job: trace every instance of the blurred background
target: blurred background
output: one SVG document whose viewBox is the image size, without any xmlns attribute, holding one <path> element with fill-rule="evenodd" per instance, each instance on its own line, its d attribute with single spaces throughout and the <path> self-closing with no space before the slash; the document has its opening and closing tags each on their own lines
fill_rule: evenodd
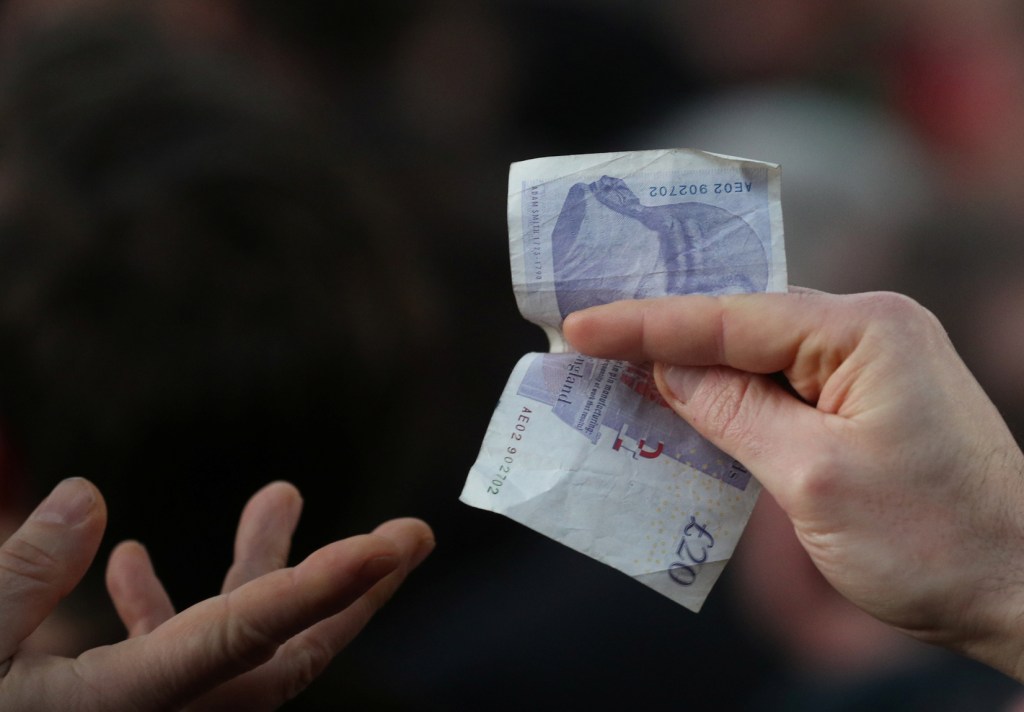
<svg viewBox="0 0 1024 712">
<path fill-rule="evenodd" d="M 545 155 L 672 147 L 696 148 L 780 163 L 790 283 L 838 293 L 885 289 L 910 294 L 939 315 L 965 359 L 1017 432 L 1024 434 L 1024 12 L 1017 0 L 746 0 L 711 4 L 674 0 L 381 0 L 371 3 L 253 0 L 0 0 L 0 348 L 0 510 L 13 522 L 60 477 L 87 473 L 108 495 L 112 521 L 100 560 L 120 537 L 138 537 L 147 545 L 175 601 L 182 607 L 217 591 L 238 513 L 247 495 L 274 476 L 291 478 L 307 496 L 295 554 L 400 514 L 424 517 L 438 533 L 437 552 L 331 669 L 289 709 L 446 710 L 704 709 L 725 710 L 1011 710 L 1024 706 L 1019 686 L 994 672 L 903 639 L 843 603 L 808 563 L 783 516 L 765 496 L 733 562 L 699 615 L 507 520 L 460 505 L 457 498 L 507 376 L 522 353 L 547 348 L 542 332 L 519 317 L 510 286 L 505 218 L 508 163 Z M 72 651 L 121 635 L 96 575 L 62 610 L 46 644 Z M 140 424 L 153 402 L 175 417 Z"/>
</svg>

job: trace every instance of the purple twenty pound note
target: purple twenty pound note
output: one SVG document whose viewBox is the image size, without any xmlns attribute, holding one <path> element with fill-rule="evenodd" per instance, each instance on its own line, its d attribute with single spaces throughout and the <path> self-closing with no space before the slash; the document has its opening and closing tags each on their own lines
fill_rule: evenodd
<svg viewBox="0 0 1024 712">
<path fill-rule="evenodd" d="M 551 342 L 551 353 L 525 355 L 515 368 L 490 423 L 478 458 L 470 472 L 460 499 L 473 506 L 498 512 L 619 570 L 691 609 L 698 611 L 734 548 L 760 490 L 754 474 L 702 438 L 669 408 L 654 386 L 650 365 L 597 359 L 571 352 L 561 335 L 562 320 L 572 311 L 616 300 L 682 294 L 719 294 L 786 290 L 786 277 L 777 165 L 686 150 L 668 150 L 544 158 L 512 164 L 509 183 L 510 257 L 515 294 L 523 316 L 544 328 Z"/>
</svg>

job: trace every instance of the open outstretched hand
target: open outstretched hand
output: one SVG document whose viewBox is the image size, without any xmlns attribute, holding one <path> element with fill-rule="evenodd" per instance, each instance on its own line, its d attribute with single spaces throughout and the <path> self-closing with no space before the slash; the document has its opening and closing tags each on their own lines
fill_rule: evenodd
<svg viewBox="0 0 1024 712">
<path fill-rule="evenodd" d="M 106 508 L 100 492 L 87 480 L 70 479 L 60 483 L 13 536 L 0 547 L 0 707 L 6 710 L 60 709 L 69 711 L 273 709 L 303 690 L 354 637 L 433 548 L 433 534 L 427 525 L 416 519 L 398 519 L 382 524 L 373 533 L 352 537 L 324 546 L 295 567 L 286 568 L 291 539 L 301 511 L 301 498 L 292 484 L 274 482 L 255 494 L 245 508 L 238 527 L 233 564 L 226 577 L 222 593 L 176 614 L 142 545 L 125 541 L 112 552 L 107 571 L 107 587 L 130 637 L 119 644 L 92 649 L 73 659 L 22 651 L 21 644 L 80 580 L 94 558 L 106 523 Z"/>
</svg>

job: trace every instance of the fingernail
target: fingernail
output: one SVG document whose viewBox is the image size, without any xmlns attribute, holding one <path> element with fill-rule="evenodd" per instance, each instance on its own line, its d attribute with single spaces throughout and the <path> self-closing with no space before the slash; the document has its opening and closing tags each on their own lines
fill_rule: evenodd
<svg viewBox="0 0 1024 712">
<path fill-rule="evenodd" d="M 399 564 L 398 556 L 388 555 L 376 557 L 365 562 L 361 569 L 361 574 L 367 578 L 374 580 L 378 580 L 389 574 L 397 568 Z"/>
<path fill-rule="evenodd" d="M 708 371 L 707 367 L 691 367 L 669 366 L 664 369 L 662 376 L 665 385 L 676 399 L 684 404 L 689 401 L 700 385 Z"/>
<path fill-rule="evenodd" d="M 83 478 L 69 478 L 59 483 L 50 494 L 37 508 L 31 518 L 41 521 L 67 525 L 74 525 L 84 520 L 95 505 L 96 501 L 94 490 Z"/>
</svg>

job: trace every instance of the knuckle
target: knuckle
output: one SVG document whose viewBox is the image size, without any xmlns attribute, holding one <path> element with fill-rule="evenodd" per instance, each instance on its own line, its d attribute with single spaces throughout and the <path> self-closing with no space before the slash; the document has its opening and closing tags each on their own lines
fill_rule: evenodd
<svg viewBox="0 0 1024 712">
<path fill-rule="evenodd" d="M 220 645 L 226 659 L 237 661 L 245 669 L 252 669 L 262 664 L 274 656 L 278 646 L 277 641 L 256 623 L 244 615 L 228 615 L 228 624 L 223 627 Z"/>
<path fill-rule="evenodd" d="M 852 495 L 855 485 L 849 476 L 852 469 L 842 453 L 821 443 L 821 447 L 809 452 L 805 452 L 790 474 L 790 483 L 787 488 L 795 508 L 801 510 L 807 509 L 816 510 L 842 500 Z"/>
<path fill-rule="evenodd" d="M 289 700 L 295 697 L 305 690 L 323 671 L 333 658 L 333 652 L 323 645 L 318 644 L 307 640 L 305 645 L 299 647 L 295 652 L 290 664 L 290 675 L 283 676 L 283 687 L 280 692 L 282 701 Z"/>
<path fill-rule="evenodd" d="M 792 484 L 791 491 L 798 500 L 803 502 L 818 503 L 829 500 L 835 496 L 842 480 L 837 476 L 834 465 L 818 459 L 803 462 L 792 472 Z"/>
<path fill-rule="evenodd" d="M 888 292 L 861 295 L 866 311 L 875 317 L 876 335 L 887 342 L 912 343 L 922 348 L 943 348 L 949 346 L 949 340 L 946 330 L 936 315 L 913 299 L 905 295 Z"/>
<path fill-rule="evenodd" d="M 28 584 L 37 587 L 49 588 L 55 586 L 55 578 L 59 569 L 58 563 L 55 557 L 43 548 L 35 544 L 22 536 L 15 534 L 0 547 L 0 570 L 15 578 Z"/>
<path fill-rule="evenodd" d="M 704 389 L 702 421 L 704 432 L 715 439 L 731 442 L 750 439 L 753 434 L 753 422 L 755 413 L 751 412 L 755 407 L 750 396 L 751 386 L 751 377 L 747 375 L 730 378 L 726 381 L 722 379 L 716 374 L 710 388 Z"/>
<path fill-rule="evenodd" d="M 944 331 L 937 317 L 930 311 L 911 297 L 893 292 L 877 292 L 863 295 L 860 298 L 865 308 L 878 317 L 900 328 L 905 328 Z"/>
<path fill-rule="evenodd" d="M 920 311 L 925 311 L 918 302 L 908 296 L 894 292 L 881 291 L 862 294 L 854 296 L 864 308 L 868 309 L 877 314 L 896 317 L 903 316 Z"/>
</svg>

